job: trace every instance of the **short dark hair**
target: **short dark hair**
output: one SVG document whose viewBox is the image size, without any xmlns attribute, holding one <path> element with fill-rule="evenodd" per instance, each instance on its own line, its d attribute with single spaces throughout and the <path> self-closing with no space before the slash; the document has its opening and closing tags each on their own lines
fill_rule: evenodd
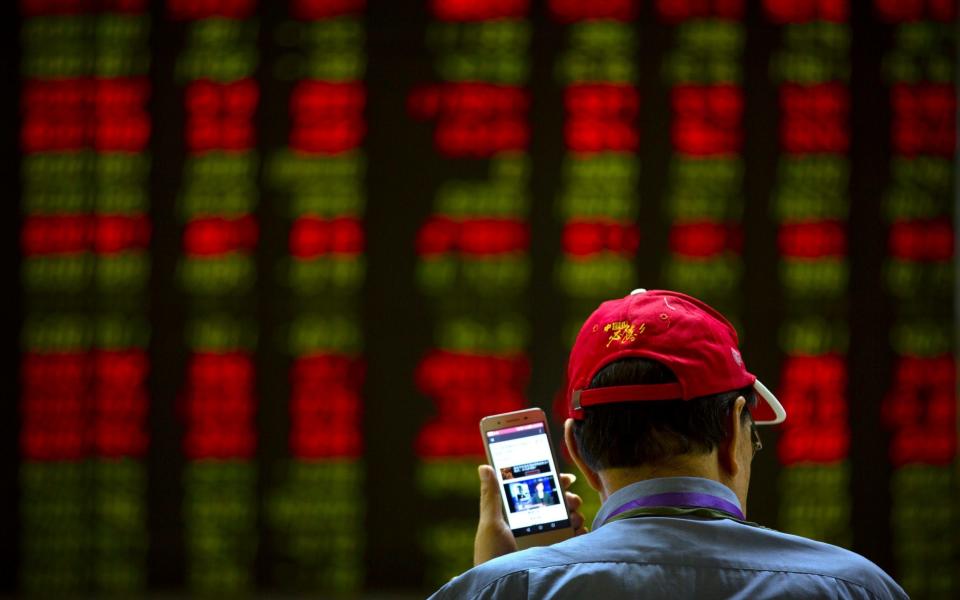
<svg viewBox="0 0 960 600">
<path fill-rule="evenodd" d="M 574 436 L 583 459 L 592 470 L 621 467 L 634 467 L 646 464 L 657 464 L 676 456 L 691 453 L 710 453 L 728 434 L 726 422 L 737 397 L 744 395 L 748 408 L 756 405 L 756 395 L 751 385 L 745 388 L 683 401 L 675 400 L 614 403 L 583 408 L 584 418 L 575 422 Z M 622 385 L 670 383 L 678 381 L 673 372 L 661 363 L 645 358 L 626 358 L 608 364 L 593 377 L 587 389 Z M 743 423 L 750 421 L 749 410 L 744 410 L 741 417 Z"/>
</svg>

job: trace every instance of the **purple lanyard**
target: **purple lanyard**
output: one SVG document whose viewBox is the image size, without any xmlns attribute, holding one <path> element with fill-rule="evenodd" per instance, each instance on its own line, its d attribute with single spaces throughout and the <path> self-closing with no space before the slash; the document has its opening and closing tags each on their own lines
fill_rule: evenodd
<svg viewBox="0 0 960 600">
<path fill-rule="evenodd" d="M 739 507 L 732 503 L 721 498 L 708 494 L 692 492 L 677 492 L 675 493 L 664 493 L 647 496 L 636 499 L 619 506 L 605 519 L 605 523 L 615 516 L 632 509 L 650 507 L 673 507 L 696 508 L 709 508 L 719 510 L 729 514 L 737 519 L 744 520 L 745 517 Z"/>
</svg>

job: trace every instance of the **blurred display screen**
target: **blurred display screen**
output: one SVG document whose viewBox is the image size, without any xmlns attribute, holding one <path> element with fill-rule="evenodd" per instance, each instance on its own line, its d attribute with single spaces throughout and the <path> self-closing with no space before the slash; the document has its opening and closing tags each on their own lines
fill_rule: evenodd
<svg viewBox="0 0 960 600">
<path fill-rule="evenodd" d="M 20 0 L 18 4 L 14 112 L 19 283 L 16 393 L 6 420 L 12 451 L 3 516 L 15 534 L 5 545 L 0 591 L 47 596 L 153 593 L 424 594 L 470 566 L 482 445 L 477 423 L 484 416 L 538 405 L 550 412 L 558 453 L 566 354 L 583 320 L 600 302 L 639 287 L 676 289 L 702 298 L 724 312 L 739 329 L 745 362 L 778 394 L 790 416 L 784 425 L 762 430 L 765 448 L 754 463 L 749 512 L 761 524 L 851 548 L 883 566 L 917 599 L 960 595 L 955 259 L 957 6 L 952 0 L 410 0 L 375 3 L 362 0 Z M 589 521 L 600 501 L 580 482 Z"/>
</svg>

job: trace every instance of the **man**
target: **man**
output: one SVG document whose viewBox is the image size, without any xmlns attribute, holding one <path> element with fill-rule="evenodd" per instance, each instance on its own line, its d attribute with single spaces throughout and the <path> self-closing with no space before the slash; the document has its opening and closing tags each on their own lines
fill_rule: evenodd
<svg viewBox="0 0 960 600">
<path fill-rule="evenodd" d="M 739 352 L 736 332 L 721 314 L 696 299 L 675 292 L 637 290 L 625 298 L 604 303 L 586 321 L 571 350 L 566 395 L 570 417 L 564 424 L 564 440 L 574 461 L 603 502 L 590 533 L 550 546 L 519 551 L 503 516 L 495 474 L 490 466 L 481 466 L 481 511 L 475 546 L 475 567 L 437 591 L 433 598 L 599 598 L 603 600 L 631 598 L 906 598 L 905 593 L 889 576 L 865 558 L 841 548 L 764 528 L 745 519 L 752 457 L 761 446 L 755 425 L 779 423 L 787 417 L 776 398 L 745 368 Z M 577 534 L 585 533 L 579 498 L 567 491 L 566 499 Z M 561 481 L 568 488 L 573 476 L 562 476 Z"/>
</svg>

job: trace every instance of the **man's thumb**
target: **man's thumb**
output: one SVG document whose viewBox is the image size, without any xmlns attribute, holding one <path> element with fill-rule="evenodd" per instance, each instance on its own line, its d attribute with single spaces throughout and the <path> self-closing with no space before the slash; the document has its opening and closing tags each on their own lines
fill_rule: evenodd
<svg viewBox="0 0 960 600">
<path fill-rule="evenodd" d="M 480 465 L 478 468 L 478 474 L 480 481 L 480 516 L 481 520 L 490 519 L 502 519 L 502 515 L 498 485 L 495 473 L 492 467 L 488 465 Z"/>
</svg>

